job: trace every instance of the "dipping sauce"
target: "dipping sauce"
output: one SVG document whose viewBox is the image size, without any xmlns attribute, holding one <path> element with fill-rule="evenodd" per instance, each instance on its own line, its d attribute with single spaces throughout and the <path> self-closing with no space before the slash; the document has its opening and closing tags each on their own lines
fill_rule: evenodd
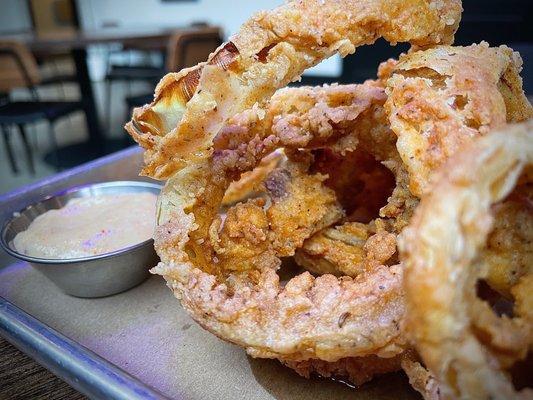
<svg viewBox="0 0 533 400">
<path fill-rule="evenodd" d="M 148 192 L 138 192 L 78 198 L 71 199 L 63 208 L 50 210 L 37 217 L 29 226 L 27 230 L 17 234 L 13 241 L 13 245 L 20 253 L 30 256 L 51 259 L 64 259 L 93 256 L 115 251 L 140 243 L 153 237 L 157 196 Z"/>
</svg>

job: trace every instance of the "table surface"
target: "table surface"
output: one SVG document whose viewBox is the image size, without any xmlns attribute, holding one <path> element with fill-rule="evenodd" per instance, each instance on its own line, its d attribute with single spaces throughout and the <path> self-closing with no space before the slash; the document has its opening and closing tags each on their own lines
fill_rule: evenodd
<svg viewBox="0 0 533 400">
<path fill-rule="evenodd" d="M 78 29 L 70 28 L 43 32 L 31 31 L 5 35 L 0 35 L 0 40 L 13 40 L 24 43 L 31 51 L 37 54 L 70 51 L 76 67 L 76 79 L 80 87 L 81 101 L 86 118 L 89 137 L 88 142 L 82 142 L 82 152 L 76 147 L 68 147 L 64 151 L 76 157 L 78 162 L 84 162 L 106 154 L 106 139 L 103 133 L 98 114 L 94 92 L 91 83 L 87 61 L 87 46 L 109 43 L 120 43 L 124 46 L 128 46 L 153 50 L 161 50 L 165 48 L 170 37 L 177 32 L 192 31 L 206 28 L 202 26 L 175 26 L 171 27 L 137 27 L 133 29 L 115 28 L 103 28 L 96 30 Z"/>
<path fill-rule="evenodd" d="M 58 48 L 67 49 L 85 48 L 89 45 L 117 42 L 125 44 L 134 43 L 139 40 L 147 41 L 162 42 L 166 41 L 171 35 L 180 31 L 192 31 L 202 29 L 205 27 L 185 26 L 175 26 L 173 27 L 149 27 L 127 28 L 104 28 L 96 30 L 70 29 L 64 29 L 53 31 L 40 32 L 32 31 L 4 35 L 0 35 L 0 39 L 5 40 L 16 40 L 25 43 L 32 51 L 47 50 Z"/>
<path fill-rule="evenodd" d="M 58 378 L 29 357 L 17 349 L 0 336 L 0 400 L 17 399 L 21 400 L 28 399 L 67 400 L 83 400 L 87 398 L 75 390 L 66 383 Z"/>
</svg>

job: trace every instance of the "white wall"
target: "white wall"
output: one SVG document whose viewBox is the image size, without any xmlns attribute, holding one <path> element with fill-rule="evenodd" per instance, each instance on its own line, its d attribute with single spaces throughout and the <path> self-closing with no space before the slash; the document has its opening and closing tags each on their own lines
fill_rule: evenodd
<svg viewBox="0 0 533 400">
<path fill-rule="evenodd" d="M 188 25 L 192 22 L 204 21 L 222 27 L 226 37 L 237 31 L 240 25 L 255 12 L 262 9 L 269 9 L 281 4 L 284 0 L 206 0 L 175 2 L 165 2 L 157 0 L 77 0 L 81 26 L 90 29 L 98 29 L 110 25 L 124 28 L 147 27 L 156 26 L 167 27 Z M 308 74 L 331 76 L 340 76 L 341 70 L 341 62 L 340 57 L 334 57 L 313 69 Z"/>
<path fill-rule="evenodd" d="M 23 31 L 31 29 L 31 20 L 26 1 L 18 0 L 0 0 L 0 33 L 11 33 Z"/>
</svg>

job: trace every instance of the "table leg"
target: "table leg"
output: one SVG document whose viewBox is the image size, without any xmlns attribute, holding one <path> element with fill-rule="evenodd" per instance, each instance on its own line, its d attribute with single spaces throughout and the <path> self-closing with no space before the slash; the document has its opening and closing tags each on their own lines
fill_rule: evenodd
<svg viewBox="0 0 533 400">
<path fill-rule="evenodd" d="M 100 126 L 94 93 L 89 74 L 87 63 L 87 52 L 85 48 L 72 49 L 72 55 L 75 63 L 77 79 L 80 89 L 82 101 L 87 123 L 89 135 L 89 139 L 92 145 L 96 145 L 101 144 L 104 138 Z"/>
<path fill-rule="evenodd" d="M 104 134 L 100 126 L 94 93 L 91 83 L 87 63 L 87 51 L 84 49 L 73 49 L 72 54 L 76 67 L 76 73 L 81 95 L 81 99 L 86 118 L 89 136 L 89 140 L 79 143 L 68 145 L 45 155 L 45 161 L 49 164 L 59 167 L 68 168 L 75 166 L 121 149 L 126 147 L 123 138 L 117 139 L 107 138 Z M 60 158 L 62 165 L 57 165 Z"/>
</svg>

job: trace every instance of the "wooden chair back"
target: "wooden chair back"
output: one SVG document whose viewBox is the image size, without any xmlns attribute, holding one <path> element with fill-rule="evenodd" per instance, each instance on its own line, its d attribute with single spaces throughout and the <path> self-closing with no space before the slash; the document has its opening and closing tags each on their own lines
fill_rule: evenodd
<svg viewBox="0 0 533 400">
<path fill-rule="evenodd" d="M 28 48 L 22 43 L 16 41 L 0 40 L 0 93 L 7 93 L 13 89 L 21 87 L 32 87 L 40 82 L 40 75 L 38 67 L 34 57 Z"/>
<path fill-rule="evenodd" d="M 35 31 L 42 32 L 57 31 L 74 29 L 78 28 L 78 23 L 75 8 L 75 0 L 29 0 L 30 15 L 32 20 L 33 27 Z"/>
<path fill-rule="evenodd" d="M 211 52 L 213 52 L 222 42 L 222 37 L 220 28 L 216 27 L 208 27 L 203 29 L 176 33 L 169 40 L 167 48 L 166 64 L 166 68 L 168 72 L 178 71 L 184 68 L 193 66 L 206 60 Z"/>
</svg>

